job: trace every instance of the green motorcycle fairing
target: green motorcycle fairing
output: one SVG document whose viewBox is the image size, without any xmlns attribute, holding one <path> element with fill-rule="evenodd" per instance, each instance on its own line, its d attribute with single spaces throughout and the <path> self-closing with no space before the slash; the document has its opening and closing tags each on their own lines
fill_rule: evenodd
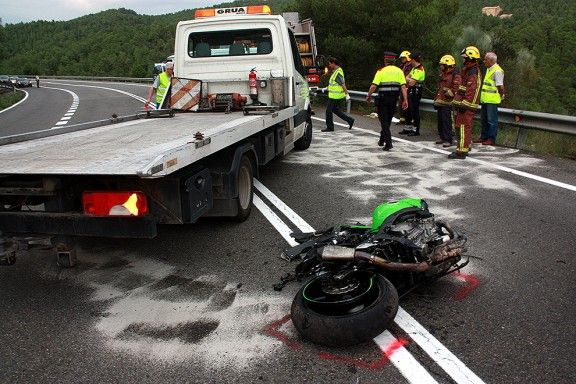
<svg viewBox="0 0 576 384">
<path fill-rule="evenodd" d="M 371 232 L 378 232 L 381 227 L 387 219 L 401 211 L 408 209 L 418 209 L 427 210 L 428 206 L 424 200 L 415 198 L 407 198 L 395 201 L 388 202 L 381 204 L 374 209 L 372 215 L 372 221 Z"/>
</svg>

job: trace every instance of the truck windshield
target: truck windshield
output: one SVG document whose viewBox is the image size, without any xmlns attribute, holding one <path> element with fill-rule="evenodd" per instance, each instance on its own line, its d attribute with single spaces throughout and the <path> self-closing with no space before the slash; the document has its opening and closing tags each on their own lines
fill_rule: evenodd
<svg viewBox="0 0 576 384">
<path fill-rule="evenodd" d="M 193 58 L 206 57 L 240 56 L 243 55 L 261 55 L 270 54 L 273 49 L 270 29 L 252 29 L 250 30 L 233 30 L 209 32 L 194 32 L 189 35 L 188 44 L 188 55 Z"/>
</svg>

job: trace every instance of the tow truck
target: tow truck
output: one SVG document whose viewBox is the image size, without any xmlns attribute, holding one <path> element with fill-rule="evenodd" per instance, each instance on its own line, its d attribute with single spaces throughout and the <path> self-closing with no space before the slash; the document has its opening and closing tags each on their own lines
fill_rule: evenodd
<svg viewBox="0 0 576 384">
<path fill-rule="evenodd" d="M 206 216 L 228 217 L 237 221 L 246 221 L 252 208 L 253 180 L 262 166 L 294 149 L 306 150 L 312 141 L 311 109 L 308 85 L 295 34 L 281 15 L 273 15 L 268 5 L 203 9 L 196 10 L 194 19 L 177 23 L 175 43 L 175 69 L 168 101 L 170 117 L 142 119 L 70 132 L 54 129 L 43 137 L 13 136 L 0 139 L 0 263 L 7 264 L 15 263 L 16 245 L 38 236 L 51 238 L 59 265 L 66 267 L 75 265 L 75 240 L 83 236 L 154 238 L 159 224 L 190 224 Z"/>
</svg>

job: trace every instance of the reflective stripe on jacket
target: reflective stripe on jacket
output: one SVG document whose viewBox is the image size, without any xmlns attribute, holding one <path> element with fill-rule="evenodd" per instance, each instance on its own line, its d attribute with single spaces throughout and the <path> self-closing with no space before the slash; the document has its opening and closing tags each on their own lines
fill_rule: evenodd
<svg viewBox="0 0 576 384">
<path fill-rule="evenodd" d="M 166 72 L 163 72 L 159 74 L 159 83 L 158 87 L 156 91 L 156 103 L 162 103 L 164 96 L 169 88 L 171 79 L 170 78 Z"/>
<path fill-rule="evenodd" d="M 346 97 L 343 87 L 336 82 L 337 75 L 341 75 L 344 82 L 344 73 L 341 67 L 338 67 L 332 74 L 329 80 L 328 87 L 327 86 L 328 94 L 329 99 L 342 99 Z"/>
<path fill-rule="evenodd" d="M 399 93 L 402 85 L 406 84 L 406 82 L 403 71 L 396 66 L 392 65 L 388 65 L 379 70 L 376 74 L 374 78 L 372 83 L 378 87 L 379 94 L 395 94 Z"/>
<path fill-rule="evenodd" d="M 477 63 L 474 67 L 462 69 L 462 84 L 460 85 L 452 103 L 455 107 L 464 108 L 475 111 L 478 108 L 479 104 L 481 85 L 481 74 Z"/>
<path fill-rule="evenodd" d="M 499 71 L 504 72 L 498 64 L 494 64 L 493 66 L 488 69 L 484 78 L 481 94 L 481 103 L 497 104 L 501 104 L 501 97 L 493 78 L 494 73 Z"/>
<path fill-rule="evenodd" d="M 413 87 L 422 87 L 425 80 L 425 71 L 423 65 L 419 65 L 418 67 L 413 67 L 408 76 L 417 82 L 416 83 Z"/>
</svg>

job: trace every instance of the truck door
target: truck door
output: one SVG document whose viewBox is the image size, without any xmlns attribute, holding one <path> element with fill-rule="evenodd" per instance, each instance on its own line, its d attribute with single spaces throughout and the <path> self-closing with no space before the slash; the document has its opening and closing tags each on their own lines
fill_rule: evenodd
<svg viewBox="0 0 576 384">
<path fill-rule="evenodd" d="M 295 106 L 298 107 L 299 111 L 303 111 L 307 108 L 306 101 L 309 96 L 308 84 L 305 77 L 305 70 L 302 63 L 297 44 L 295 37 L 292 31 L 288 27 L 288 33 L 289 33 L 292 56 L 295 71 L 294 72 L 294 82 L 293 86 L 294 88 Z"/>
</svg>

